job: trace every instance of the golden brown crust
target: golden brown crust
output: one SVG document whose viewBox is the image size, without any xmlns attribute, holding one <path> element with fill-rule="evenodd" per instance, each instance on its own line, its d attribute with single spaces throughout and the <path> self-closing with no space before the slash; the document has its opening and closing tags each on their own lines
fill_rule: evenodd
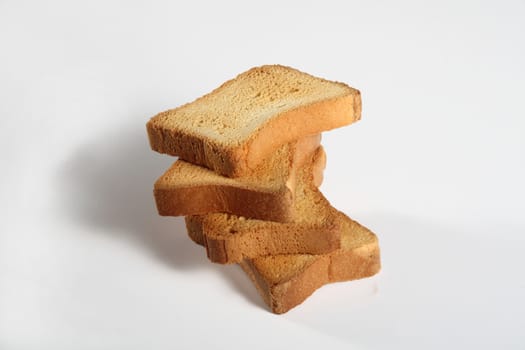
<svg viewBox="0 0 525 350">
<path fill-rule="evenodd" d="M 206 248 L 208 258 L 213 262 L 223 264 L 239 263 L 246 258 L 284 254 L 321 254 L 331 252 L 340 247 L 341 228 L 335 221 L 322 226 L 317 225 L 297 224 L 292 223 L 284 224 L 277 223 L 273 224 L 265 223 L 255 228 L 237 232 L 232 228 L 225 227 L 212 220 L 207 220 L 205 216 L 196 216 L 185 217 L 188 231 L 192 231 L 192 235 L 202 237 L 203 244 Z"/>
<path fill-rule="evenodd" d="M 307 298 L 316 290 L 322 286 L 330 282 L 326 272 L 329 267 L 329 259 L 325 256 L 321 256 L 311 263 L 307 268 L 290 280 L 280 284 L 270 286 L 270 293 L 269 298 L 271 302 L 270 307 L 273 312 L 279 314 L 284 313 L 301 303 Z"/>
<path fill-rule="evenodd" d="M 261 296 L 272 312 L 279 314 L 284 313 L 301 303 L 322 286 L 329 283 L 349 281 L 369 277 L 378 273 L 381 267 L 380 260 L 380 253 L 377 238 L 371 231 L 353 221 L 341 213 L 340 218 L 346 221 L 346 229 L 344 233 L 349 244 L 331 253 L 319 255 L 294 255 L 261 257 L 254 259 L 244 259 L 238 263 L 251 279 Z M 201 245 L 205 245 L 203 232 L 192 226 L 192 222 L 187 220 L 188 234 L 193 241 Z M 283 261 L 293 262 L 304 260 L 305 256 L 308 258 L 304 264 L 299 263 L 300 268 L 292 264 L 288 267 L 283 266 Z M 269 278 L 273 270 L 280 270 L 280 275 L 289 276 L 282 279 Z"/>
<path fill-rule="evenodd" d="M 245 160 L 246 164 L 237 163 L 238 169 L 234 169 L 235 173 L 239 174 L 259 164 L 270 152 L 278 147 L 282 144 L 308 135 L 317 134 L 322 131 L 326 131 L 344 126 L 352 123 L 360 119 L 361 115 L 361 102 L 359 90 L 356 95 L 348 95 L 336 98 L 325 100 L 295 109 L 281 114 L 271 119 L 260 128 L 246 143 L 245 149 L 247 153 L 237 157 L 241 160 Z"/>
<path fill-rule="evenodd" d="M 257 218 L 263 220 L 282 222 L 288 222 L 292 220 L 293 216 L 293 201 L 292 194 L 288 189 L 284 188 L 279 191 L 271 192 L 263 192 L 239 187 L 227 186 L 207 185 L 203 186 L 184 187 L 173 189 L 155 189 L 154 194 L 159 214 L 165 216 L 179 216 L 192 214 L 196 215 L 201 214 L 216 213 L 220 212 L 234 214 L 251 218 Z"/>
<path fill-rule="evenodd" d="M 204 166 L 216 171 L 223 175 L 234 177 L 240 176 L 246 173 L 246 171 L 240 172 L 236 170 L 238 166 L 237 162 L 240 156 L 239 149 L 232 149 L 222 145 L 213 144 L 209 139 L 186 133 L 177 130 L 164 128 L 160 126 L 156 123 L 153 117 L 147 124 L 148 137 L 152 150 L 169 155 L 177 156 L 181 159 L 194 164 Z"/>
<path fill-rule="evenodd" d="M 369 240 L 348 249 L 342 248 L 332 253 L 315 256 L 314 261 L 308 264 L 291 279 L 274 284 L 265 279 L 259 269 L 257 262 L 264 258 L 258 258 L 254 260 L 247 260 L 241 264 L 254 283 L 272 312 L 281 314 L 300 304 L 319 288 L 328 283 L 348 281 L 369 277 L 380 271 L 380 253 L 377 238 L 368 230 Z M 350 232 L 350 236 L 357 232 Z"/>
<path fill-rule="evenodd" d="M 313 135 L 291 143 L 283 147 L 266 162 L 249 173 L 249 176 L 233 179 L 223 177 L 201 167 L 189 164 L 179 160 L 158 179 L 154 187 L 154 196 L 159 214 L 165 216 L 196 215 L 212 213 L 227 213 L 245 217 L 278 222 L 291 222 L 293 218 L 293 192 L 295 188 L 297 171 L 301 166 L 320 144 L 320 135 Z M 323 172 L 321 167 L 317 172 Z"/>
</svg>

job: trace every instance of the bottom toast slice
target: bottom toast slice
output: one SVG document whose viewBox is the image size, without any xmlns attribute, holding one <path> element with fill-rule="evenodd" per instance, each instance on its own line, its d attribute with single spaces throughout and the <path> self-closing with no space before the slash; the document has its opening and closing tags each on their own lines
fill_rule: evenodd
<svg viewBox="0 0 525 350">
<path fill-rule="evenodd" d="M 281 314 L 300 304 L 319 288 L 327 283 L 346 281 L 364 278 L 376 274 L 380 269 L 380 255 L 377 237 L 368 229 L 347 217 L 344 213 L 338 212 L 338 218 L 342 225 L 341 247 L 337 250 L 327 254 L 317 255 L 300 254 L 288 255 L 277 255 L 243 260 L 240 264 L 244 271 L 249 275 L 265 302 L 274 313 Z M 188 234 L 193 241 L 204 246 L 204 238 L 201 232 L 188 227 Z"/>
<path fill-rule="evenodd" d="M 283 223 L 250 219 L 228 214 L 214 214 L 186 216 L 186 225 L 188 229 L 203 237 L 203 244 L 206 248 L 208 257 L 211 261 L 219 263 L 239 263 L 245 258 L 254 258 L 263 256 L 285 254 L 321 254 L 333 251 L 340 247 L 341 235 L 341 223 L 338 217 L 338 211 L 334 209 L 317 188 L 322 180 L 323 170 L 326 162 L 326 158 L 323 148 L 319 147 L 310 157 L 309 161 L 300 169 L 296 184 L 294 209 L 298 214 L 291 223 Z"/>
</svg>

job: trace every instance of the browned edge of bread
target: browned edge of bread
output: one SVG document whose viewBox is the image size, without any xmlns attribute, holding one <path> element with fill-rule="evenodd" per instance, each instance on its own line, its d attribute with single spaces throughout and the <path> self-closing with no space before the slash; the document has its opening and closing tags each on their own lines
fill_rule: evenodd
<svg viewBox="0 0 525 350">
<path fill-rule="evenodd" d="M 277 282 L 272 282 L 268 280 L 260 273 L 258 265 L 262 259 L 272 259 L 272 257 L 267 258 L 247 259 L 241 262 L 241 266 L 249 275 L 262 297 L 273 312 L 279 314 L 284 313 L 300 304 L 324 284 L 354 280 L 369 277 L 378 273 L 381 267 L 380 260 L 380 252 L 377 238 L 372 232 L 345 216 L 346 220 L 350 220 L 352 228 L 347 233 L 350 237 L 358 235 L 357 230 L 366 230 L 369 237 L 366 241 L 355 244 L 351 247 L 344 247 L 332 253 L 316 256 L 299 272 L 289 279 Z"/>
<path fill-rule="evenodd" d="M 199 215 L 224 212 L 257 219 L 281 222 L 287 222 L 292 220 L 293 215 L 291 211 L 293 204 L 293 197 L 291 192 L 284 188 L 274 192 L 265 192 L 244 188 L 229 186 L 223 186 L 208 185 L 193 187 L 181 188 L 176 191 L 172 191 L 163 189 L 155 189 L 154 193 L 159 215 L 166 216 Z"/>
<path fill-rule="evenodd" d="M 378 273 L 381 269 L 380 252 L 377 237 L 369 230 L 340 212 L 348 227 L 345 233 L 347 241 L 351 241 L 350 247 L 343 247 L 331 253 L 316 255 L 297 254 L 293 255 L 280 255 L 241 260 L 240 265 L 250 278 L 264 301 L 274 313 L 281 314 L 286 312 L 305 301 L 308 297 L 325 284 L 360 279 L 372 276 Z M 261 272 L 257 266 L 262 265 L 273 266 L 277 269 L 284 269 L 282 274 L 291 276 L 275 282 L 268 279 Z M 205 239 L 199 230 L 191 227 L 191 221 L 188 226 L 188 235 L 196 244 L 205 245 Z M 289 272 L 285 264 L 283 268 L 283 262 L 302 265 L 299 269 L 292 266 Z M 363 240 L 363 234 L 367 236 Z M 305 263 L 300 263 L 303 259 Z"/>
<path fill-rule="evenodd" d="M 350 89 L 348 94 L 340 96 L 322 99 L 318 101 L 305 104 L 296 108 L 278 113 L 262 124 L 248 137 L 234 144 L 227 145 L 202 135 L 194 134 L 175 129 L 165 128 L 155 123 L 171 111 L 162 112 L 150 119 L 146 125 L 151 148 L 158 152 L 176 156 L 183 160 L 209 168 L 220 174 L 229 177 L 241 177 L 267 158 L 269 154 L 280 146 L 287 143 L 300 138 L 348 125 L 360 119 L 362 106 L 360 91 L 346 86 Z M 207 95 L 213 94 L 221 88 L 230 84 L 248 71 L 225 83 Z M 255 67 L 250 70 L 262 69 L 264 67 Z M 298 71 L 289 67 L 283 67 L 291 70 Z M 335 84 L 346 85 L 341 83 L 331 82 Z"/>
<path fill-rule="evenodd" d="M 332 252 L 340 247 L 341 226 L 336 222 L 330 222 L 322 227 L 314 226 L 297 225 L 292 223 L 281 223 L 268 227 L 261 227 L 253 231 L 241 233 L 232 229 L 225 235 L 221 237 L 205 234 L 217 229 L 217 227 L 207 227 L 213 224 L 205 220 L 200 216 L 186 216 L 185 220 L 188 231 L 193 231 L 192 235 L 200 237 L 210 261 L 221 264 L 240 263 L 243 259 L 280 254 L 320 254 Z"/>
<path fill-rule="evenodd" d="M 266 123 L 246 141 L 242 148 L 237 149 L 234 158 L 239 160 L 232 172 L 232 176 L 238 176 L 252 168 L 264 160 L 267 155 L 281 144 L 309 135 L 342 127 L 357 121 L 361 118 L 361 99 L 359 91 L 356 95 L 349 95 L 325 100 L 298 108 L 281 114 L 277 117 L 270 120 Z M 330 125 L 325 124 L 328 117 L 330 120 Z"/>
<path fill-rule="evenodd" d="M 303 197 L 301 206 L 307 206 L 307 212 L 297 213 L 301 216 L 297 222 L 282 223 L 248 219 L 234 215 L 216 214 L 186 216 L 185 220 L 188 230 L 198 231 L 194 235 L 202 236 L 208 257 L 213 262 L 223 264 L 237 263 L 244 259 L 277 254 L 319 254 L 331 252 L 340 247 L 342 227 L 338 213 L 323 196 L 317 188 L 322 180 L 322 173 L 327 160 L 323 148 L 319 147 L 310 157 L 310 163 L 304 166 L 298 179 L 299 183 L 298 191 L 306 190 L 307 196 Z"/>
<path fill-rule="evenodd" d="M 154 186 L 154 196 L 159 214 L 163 216 L 199 215 L 211 213 L 227 213 L 250 218 L 280 222 L 292 222 L 294 213 L 293 202 L 297 171 L 320 145 L 321 135 L 317 134 L 290 143 L 279 150 L 279 157 L 276 153 L 269 159 L 269 163 L 260 164 L 249 176 L 232 179 L 216 174 L 209 170 L 178 160 L 157 180 Z M 171 169 L 181 169 L 180 164 L 186 164 L 182 169 L 194 168 L 213 175 L 213 182 L 209 180 L 182 184 L 177 182 L 176 176 L 181 177 L 187 175 L 182 170 L 178 173 Z M 277 178 L 280 184 L 268 187 L 261 179 L 266 177 Z M 322 181 L 322 169 L 318 169 L 316 175 L 318 181 Z M 276 172 L 274 168 L 284 169 Z"/>
<path fill-rule="evenodd" d="M 211 140 L 177 130 L 166 129 L 155 125 L 152 118 L 146 125 L 150 145 L 152 150 L 157 152 L 179 157 L 181 159 L 191 163 L 209 168 L 222 175 L 229 177 L 237 177 L 245 175 L 250 170 L 246 168 L 239 169 L 239 163 L 240 161 L 237 149 L 213 143 Z"/>
<path fill-rule="evenodd" d="M 248 259 L 242 261 L 240 265 L 251 279 L 263 299 L 273 313 L 280 314 L 285 313 L 303 302 L 318 289 L 327 284 L 331 283 L 348 281 L 366 278 L 377 274 L 380 270 L 380 255 L 378 243 L 372 243 L 365 246 L 360 247 L 351 252 L 334 257 L 326 256 L 318 258 L 301 273 L 292 279 L 281 284 L 271 285 L 257 271 L 253 265 L 253 261 Z M 330 275 L 333 270 L 338 270 L 338 273 Z"/>
</svg>

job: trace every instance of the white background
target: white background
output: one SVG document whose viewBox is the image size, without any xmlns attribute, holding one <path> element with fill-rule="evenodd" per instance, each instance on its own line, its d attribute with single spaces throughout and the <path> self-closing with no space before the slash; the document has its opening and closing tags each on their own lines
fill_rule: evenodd
<svg viewBox="0 0 525 350">
<path fill-rule="evenodd" d="M 0 13 L 0 349 L 90 349 L 283 348 L 400 349 L 487 348 L 525 348 L 525 204 L 525 3 L 521 1 L 358 2 L 200 1 L 1 1 Z M 181 219 L 157 217 L 151 192 L 153 182 L 174 159 L 151 152 L 144 125 L 153 114 L 192 100 L 252 66 L 270 63 L 287 64 L 318 76 L 343 81 L 362 90 L 364 116 L 358 124 L 323 134 L 328 161 L 323 191 L 334 205 L 378 233 L 382 251 L 383 272 L 372 279 L 323 287 L 299 307 L 280 317 L 269 313 L 250 282 L 238 266 L 219 266 L 207 261 L 204 250 L 187 239 Z"/>
</svg>

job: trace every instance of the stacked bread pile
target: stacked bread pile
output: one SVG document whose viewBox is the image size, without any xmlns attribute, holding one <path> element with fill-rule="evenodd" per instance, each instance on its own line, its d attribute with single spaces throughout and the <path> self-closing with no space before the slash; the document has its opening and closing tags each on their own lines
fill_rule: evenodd
<svg viewBox="0 0 525 350">
<path fill-rule="evenodd" d="M 152 150 L 180 157 L 154 184 L 154 194 L 159 214 L 170 216 L 185 215 L 189 238 L 206 248 L 208 259 L 223 264 L 238 263 L 249 276 L 273 312 L 283 313 L 301 303 L 317 289 L 326 283 L 364 278 L 377 273 L 380 267 L 378 241 L 373 233 L 334 208 L 318 189 L 323 177 L 326 156 L 319 142 L 321 132 L 350 124 L 360 119 L 361 103 L 359 91 L 344 84 L 317 78 L 288 67 L 278 66 L 262 66 L 250 70 L 225 83 L 210 93 L 190 103 L 154 116 L 146 125 Z"/>
</svg>

